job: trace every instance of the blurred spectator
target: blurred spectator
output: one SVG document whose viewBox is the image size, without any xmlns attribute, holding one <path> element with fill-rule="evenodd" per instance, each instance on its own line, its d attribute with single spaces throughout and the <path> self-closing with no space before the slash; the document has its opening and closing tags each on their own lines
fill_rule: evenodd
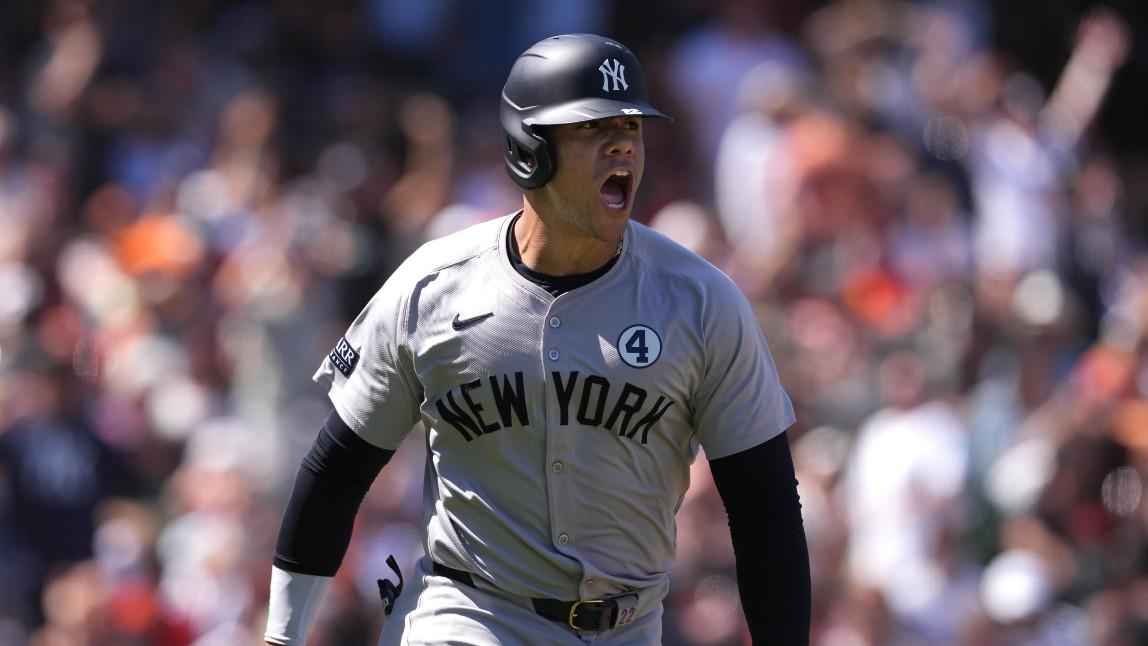
<svg viewBox="0 0 1148 646">
<path fill-rule="evenodd" d="M 35 626 L 44 619 L 41 598 L 48 580 L 59 570 L 89 558 L 94 550 L 95 510 L 108 496 L 137 494 L 121 458 L 88 429 L 80 408 L 80 385 L 65 366 L 53 369 L 37 368 L 20 371 L 6 379 L 8 414 L 0 440 L 0 527 L 5 528 L 0 537 L 5 556 L 0 576 L 4 583 L 0 606 L 10 608 L 12 616 L 26 625 Z"/>
<path fill-rule="evenodd" d="M 764 282 L 775 272 L 771 265 L 776 262 L 794 225 L 786 219 L 793 197 L 796 169 L 789 148 L 790 126 L 811 109 L 810 80 L 800 71 L 779 63 L 769 61 L 758 64 L 741 79 L 737 102 L 740 112 L 725 128 L 718 146 L 714 168 L 714 199 L 725 238 L 732 250 L 735 267 L 746 266 L 733 272 L 745 285 L 755 274 Z"/>
<path fill-rule="evenodd" d="M 722 0 L 714 4 L 714 20 L 683 33 L 673 46 L 667 65 L 667 78 L 676 102 L 682 107 L 685 129 L 691 132 L 697 161 L 697 186 L 690 188 L 706 199 L 711 199 L 713 189 L 705 169 L 712 169 L 722 133 L 739 109 L 738 92 L 746 75 L 758 65 L 767 62 L 799 70 L 804 66 L 804 58 L 799 48 L 777 29 L 770 12 L 774 5 L 746 0 Z"/>
<path fill-rule="evenodd" d="M 905 193 L 904 219 L 898 222 L 891 241 L 891 262 L 900 277 L 917 289 L 927 293 L 938 287 L 958 283 L 971 273 L 973 253 L 968 227 L 969 217 L 962 209 L 959 193 L 952 178 L 940 172 L 923 171 L 910 181 Z"/>
<path fill-rule="evenodd" d="M 860 427 L 842 485 L 842 504 L 849 514 L 848 572 L 851 580 L 862 587 L 878 589 L 900 627 L 919 641 L 929 643 L 956 643 L 965 616 L 974 606 L 959 554 L 954 554 L 953 538 L 963 529 L 964 522 L 960 500 L 968 452 L 967 432 L 955 409 L 943 398 L 933 396 L 921 358 L 908 352 L 889 355 L 879 367 L 880 388 L 885 405 Z"/>
</svg>

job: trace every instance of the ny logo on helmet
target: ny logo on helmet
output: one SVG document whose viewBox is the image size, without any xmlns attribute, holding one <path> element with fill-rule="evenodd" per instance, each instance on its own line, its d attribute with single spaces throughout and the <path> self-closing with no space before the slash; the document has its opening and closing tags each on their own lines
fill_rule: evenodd
<svg viewBox="0 0 1148 646">
<path fill-rule="evenodd" d="M 613 80 L 613 91 L 628 89 L 628 84 L 625 79 L 625 66 L 616 59 L 606 59 L 598 68 L 603 77 L 603 91 L 607 92 L 611 91 L 610 80 Z"/>
</svg>

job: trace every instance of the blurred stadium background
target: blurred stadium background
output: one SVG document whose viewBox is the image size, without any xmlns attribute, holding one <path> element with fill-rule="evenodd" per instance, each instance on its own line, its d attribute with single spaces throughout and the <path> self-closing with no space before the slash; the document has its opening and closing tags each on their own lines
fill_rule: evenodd
<svg viewBox="0 0 1148 646">
<path fill-rule="evenodd" d="M 497 94 L 514 55 L 545 35 L 579 30 L 609 34 L 633 47 L 645 64 L 655 103 L 678 121 L 647 128 L 648 167 L 635 216 L 699 252 L 734 277 L 754 302 L 799 415 L 791 431 L 814 569 L 814 645 L 1148 644 L 1148 325 L 1148 46 L 1144 0 L 902 0 L 317 0 L 154 2 L 147 0 L 6 0 L 0 19 L 0 646 L 259 644 L 275 532 L 294 471 L 329 407 L 308 377 L 346 325 L 397 263 L 423 240 L 517 208 L 519 198 L 501 168 Z M 373 645 L 381 613 L 374 582 L 390 552 L 408 567 L 418 550 L 422 448 L 412 440 L 383 474 L 364 503 L 351 550 L 318 620 L 314 645 Z M 745 644 L 727 529 L 703 459 L 679 515 L 679 561 L 666 611 L 665 644 Z"/>
</svg>

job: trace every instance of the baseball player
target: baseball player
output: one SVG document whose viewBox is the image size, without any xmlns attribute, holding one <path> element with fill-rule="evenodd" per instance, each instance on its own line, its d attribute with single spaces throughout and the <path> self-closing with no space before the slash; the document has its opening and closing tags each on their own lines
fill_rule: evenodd
<svg viewBox="0 0 1148 646">
<path fill-rule="evenodd" d="M 388 583 L 385 603 L 393 602 L 379 644 L 657 645 L 675 550 L 675 515 L 689 484 L 690 464 L 703 446 L 730 520 L 741 599 L 750 631 L 757 644 L 807 644 L 810 618 L 809 564 L 791 457 L 784 433 L 795 417 L 753 313 L 737 287 L 714 267 L 666 238 L 629 219 L 644 167 L 643 120 L 665 116 L 648 103 L 643 70 L 630 50 L 607 38 L 579 33 L 544 39 L 518 57 L 501 94 L 506 170 L 525 193 L 522 210 L 423 245 L 389 278 L 322 363 L 314 377 L 328 392 L 334 409 L 303 462 L 283 519 L 275 554 L 266 641 L 272 644 L 303 644 L 311 619 L 346 550 L 357 508 L 373 479 L 419 420 L 426 428 L 424 556 L 396 590 Z"/>
</svg>

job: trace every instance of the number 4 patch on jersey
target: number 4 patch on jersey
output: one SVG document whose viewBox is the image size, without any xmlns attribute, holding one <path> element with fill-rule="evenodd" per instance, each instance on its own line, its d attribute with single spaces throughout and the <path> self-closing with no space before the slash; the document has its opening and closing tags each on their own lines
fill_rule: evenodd
<svg viewBox="0 0 1148 646">
<path fill-rule="evenodd" d="M 643 325 L 632 325 L 622 332 L 618 340 L 617 349 L 622 360 L 627 364 L 636 368 L 644 368 L 654 363 L 660 355 L 661 343 L 659 335 L 652 329 Z"/>
</svg>

